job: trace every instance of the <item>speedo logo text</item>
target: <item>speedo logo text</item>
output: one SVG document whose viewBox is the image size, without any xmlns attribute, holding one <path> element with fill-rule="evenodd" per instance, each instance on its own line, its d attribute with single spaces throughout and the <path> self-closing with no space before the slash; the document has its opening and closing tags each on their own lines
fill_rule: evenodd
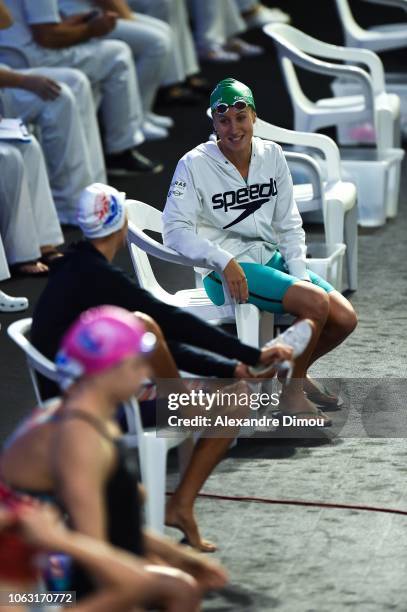
<svg viewBox="0 0 407 612">
<path fill-rule="evenodd" d="M 263 204 L 269 201 L 270 197 L 276 196 L 278 192 L 277 187 L 276 180 L 271 177 L 269 183 L 258 184 L 254 184 L 247 187 L 241 188 L 235 191 L 227 191 L 223 193 L 218 193 L 212 196 L 212 201 L 214 210 L 223 208 L 225 212 L 242 211 L 240 215 L 231 222 L 222 228 L 226 229 L 242 221 L 250 215 L 260 209 Z"/>
</svg>

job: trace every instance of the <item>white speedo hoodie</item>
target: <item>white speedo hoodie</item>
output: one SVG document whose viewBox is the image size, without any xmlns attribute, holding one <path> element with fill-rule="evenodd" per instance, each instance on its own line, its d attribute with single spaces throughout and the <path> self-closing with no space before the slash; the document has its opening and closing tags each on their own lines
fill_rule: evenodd
<svg viewBox="0 0 407 612">
<path fill-rule="evenodd" d="M 196 147 L 183 156 L 176 167 L 163 215 L 164 231 L 164 244 L 185 256 L 198 266 L 197 270 L 205 275 L 214 269 L 221 272 L 233 257 L 240 262 L 254 262 L 264 264 L 269 261 L 278 247 L 288 266 L 289 273 L 300 279 L 309 279 L 306 268 L 306 255 L 305 236 L 300 215 L 293 197 L 292 180 L 281 147 L 273 142 L 254 137 L 252 143 L 252 153 L 247 184 L 233 164 L 226 159 L 215 142 L 207 142 Z"/>
</svg>

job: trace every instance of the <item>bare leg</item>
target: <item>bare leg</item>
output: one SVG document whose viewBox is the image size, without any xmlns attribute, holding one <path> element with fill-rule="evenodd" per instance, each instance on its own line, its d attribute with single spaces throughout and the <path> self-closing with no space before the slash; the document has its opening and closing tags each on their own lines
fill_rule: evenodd
<svg viewBox="0 0 407 612">
<path fill-rule="evenodd" d="M 282 400 L 284 406 L 289 401 L 295 406 L 295 411 L 310 411 L 308 399 L 308 410 L 300 400 L 298 394 L 300 390 L 304 390 L 311 394 L 319 394 L 320 398 L 332 404 L 336 403 L 336 397 L 323 394 L 312 380 L 306 376 L 307 369 L 314 361 L 340 344 L 354 329 L 357 323 L 357 318 L 352 306 L 339 292 L 335 291 L 325 295 L 325 311 L 321 301 L 320 289 L 316 287 L 317 293 L 312 291 L 313 286 L 305 283 L 311 291 L 303 292 L 299 295 L 297 290 L 303 288 L 304 283 L 297 283 L 286 292 L 287 301 L 283 304 L 287 310 L 303 318 L 305 313 L 309 312 L 309 318 L 313 319 L 318 328 L 306 352 L 296 362 L 293 375 L 294 379 L 292 384 L 288 386 Z M 290 410 L 287 404 L 286 409 Z"/>
<path fill-rule="evenodd" d="M 328 317 L 317 344 L 309 362 L 309 366 L 313 363 L 320 357 L 331 351 L 345 340 L 348 335 L 354 330 L 357 324 L 357 316 L 350 302 L 338 292 L 335 291 L 328 294 L 329 300 L 329 310 Z M 337 406 L 338 398 L 334 395 L 326 392 L 321 388 L 308 375 L 304 381 L 304 390 L 313 401 L 329 407 Z"/>
<path fill-rule="evenodd" d="M 299 319 L 310 318 L 314 324 L 313 336 L 306 350 L 295 362 L 292 379 L 289 384 L 284 387 L 280 400 L 280 410 L 297 414 L 298 413 L 317 414 L 317 407 L 305 397 L 303 391 L 304 380 L 311 357 L 315 350 L 327 319 L 329 310 L 329 300 L 326 292 L 310 283 L 305 281 L 300 281 L 288 289 L 283 299 L 283 305 L 286 311 L 296 315 Z"/>
<path fill-rule="evenodd" d="M 180 529 L 185 535 L 191 546 L 205 552 L 213 552 L 218 547 L 201 538 L 193 509 L 194 502 L 202 486 L 215 467 L 228 450 L 232 437 L 228 438 L 201 438 L 195 446 L 189 463 L 184 473 L 180 484 L 167 506 L 166 515 L 166 524 Z M 161 330 L 152 318 L 137 311 L 136 316 L 142 320 L 146 328 L 157 336 L 157 347 L 150 359 L 155 378 L 172 379 L 171 391 L 184 393 L 189 391 L 183 383 L 174 360 L 169 350 Z M 241 386 L 242 382 L 235 386 Z"/>
<path fill-rule="evenodd" d="M 346 338 L 355 328 L 357 324 L 357 316 L 350 302 L 338 292 L 335 291 L 328 294 L 329 302 L 329 310 L 327 319 L 310 359 L 309 364 L 310 365 L 323 355 L 329 352 L 343 342 Z"/>
<path fill-rule="evenodd" d="M 190 545 L 204 552 L 212 552 L 218 549 L 215 545 L 201 538 L 195 517 L 193 508 L 195 500 L 202 486 L 227 451 L 231 442 L 231 438 L 201 438 L 195 446 L 190 462 L 179 485 L 167 505 L 166 512 L 166 525 L 179 528 L 185 535 Z"/>
<path fill-rule="evenodd" d="M 194 449 L 191 459 L 175 492 L 167 505 L 166 514 L 166 525 L 178 528 L 183 531 L 191 546 L 203 552 L 214 552 L 217 547 L 213 544 L 201 538 L 194 514 L 194 502 L 202 486 L 229 448 L 232 439 L 239 434 L 239 426 L 226 426 L 223 431 L 226 438 L 209 438 L 201 437 Z M 235 418 L 243 418 L 249 414 L 249 407 L 239 404 L 225 405 L 221 402 L 217 407 L 215 415 L 226 414 Z M 242 380 L 234 384 L 224 387 L 223 391 L 227 394 L 234 393 L 239 397 L 249 392 L 247 385 Z"/>
</svg>

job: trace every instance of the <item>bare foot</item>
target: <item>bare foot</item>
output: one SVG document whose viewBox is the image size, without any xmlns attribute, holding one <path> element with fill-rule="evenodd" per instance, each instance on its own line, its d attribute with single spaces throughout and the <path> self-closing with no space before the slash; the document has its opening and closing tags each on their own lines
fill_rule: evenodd
<svg viewBox="0 0 407 612">
<path fill-rule="evenodd" d="M 201 538 L 198 526 L 192 510 L 190 509 L 183 509 L 171 500 L 167 503 L 165 522 L 167 526 L 178 529 L 183 532 L 188 543 L 192 547 L 202 552 L 213 552 L 217 550 L 217 546 L 210 542 Z"/>
<path fill-rule="evenodd" d="M 328 392 L 322 387 L 315 382 L 311 377 L 307 376 L 304 380 L 304 383 L 303 387 L 305 393 L 306 392 L 309 399 L 313 402 L 318 405 L 323 405 L 329 407 L 333 407 L 338 406 L 338 399 L 335 395 Z"/>
<path fill-rule="evenodd" d="M 280 399 L 279 408 L 283 414 L 299 416 L 300 417 L 302 416 L 310 418 L 319 418 L 324 420 L 324 424 L 328 426 L 332 424 L 332 420 L 315 405 L 315 404 L 305 397 L 304 393 L 300 391 L 296 393 L 291 393 L 287 392 L 281 394 Z"/>
</svg>

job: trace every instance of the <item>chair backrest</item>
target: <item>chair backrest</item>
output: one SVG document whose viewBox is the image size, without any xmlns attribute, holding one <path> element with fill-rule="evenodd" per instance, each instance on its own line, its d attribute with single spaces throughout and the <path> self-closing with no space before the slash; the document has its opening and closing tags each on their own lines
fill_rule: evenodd
<svg viewBox="0 0 407 612">
<path fill-rule="evenodd" d="M 273 125 L 263 120 L 258 117 L 254 125 L 254 135 L 262 138 L 269 139 L 284 145 L 291 145 L 316 151 L 322 154 L 324 158 L 326 166 L 325 178 L 328 184 L 335 183 L 341 180 L 341 163 L 339 150 L 335 142 L 326 135 L 292 130 Z"/>
<path fill-rule="evenodd" d="M 162 233 L 162 225 L 161 212 L 145 203 L 140 201 L 132 200 L 127 200 L 128 228 L 128 244 L 135 272 L 139 283 L 141 287 L 152 292 L 154 294 L 161 289 L 156 279 L 151 266 L 147 252 L 140 246 L 150 243 L 152 247 L 160 245 L 157 241 L 147 235 L 144 230 L 147 230 Z"/>
<path fill-rule="evenodd" d="M 306 70 L 329 76 L 342 77 L 348 79 L 356 79 L 360 85 L 365 102 L 364 108 L 353 112 L 352 120 L 365 119 L 367 113 L 374 114 L 374 95 L 385 91 L 383 68 L 379 59 L 370 50 L 349 48 L 332 45 L 316 39 L 291 26 L 284 24 L 269 24 L 263 28 L 265 33 L 273 39 L 276 45 L 284 77 L 294 108 L 302 105 L 304 100 L 306 110 L 311 103 L 303 93 L 294 69 L 293 64 Z M 360 63 L 369 68 L 369 72 L 355 65 L 341 64 L 336 62 L 347 62 Z"/>
<path fill-rule="evenodd" d="M 352 46 L 358 46 L 358 42 L 364 37 L 364 30 L 359 26 L 354 17 L 349 4 L 348 0 L 335 0 L 337 9 L 343 29 L 344 37 L 347 45 Z"/>
<path fill-rule="evenodd" d="M 8 336 L 24 351 L 26 358 L 28 367 L 36 398 L 39 405 L 43 406 L 44 402 L 41 396 L 37 376 L 38 373 L 58 384 L 59 378 L 55 364 L 34 347 L 28 338 L 31 328 L 32 318 L 25 318 L 14 322 L 8 328 Z"/>
<path fill-rule="evenodd" d="M 343 30 L 346 45 L 356 47 L 360 47 L 373 50 L 377 52 L 407 47 L 407 24 L 402 22 L 383 27 L 377 26 L 373 28 L 363 29 L 359 26 L 354 17 L 348 0 L 335 0 L 337 9 Z M 407 0 L 367 0 L 373 3 L 397 7 L 407 11 Z"/>
</svg>

